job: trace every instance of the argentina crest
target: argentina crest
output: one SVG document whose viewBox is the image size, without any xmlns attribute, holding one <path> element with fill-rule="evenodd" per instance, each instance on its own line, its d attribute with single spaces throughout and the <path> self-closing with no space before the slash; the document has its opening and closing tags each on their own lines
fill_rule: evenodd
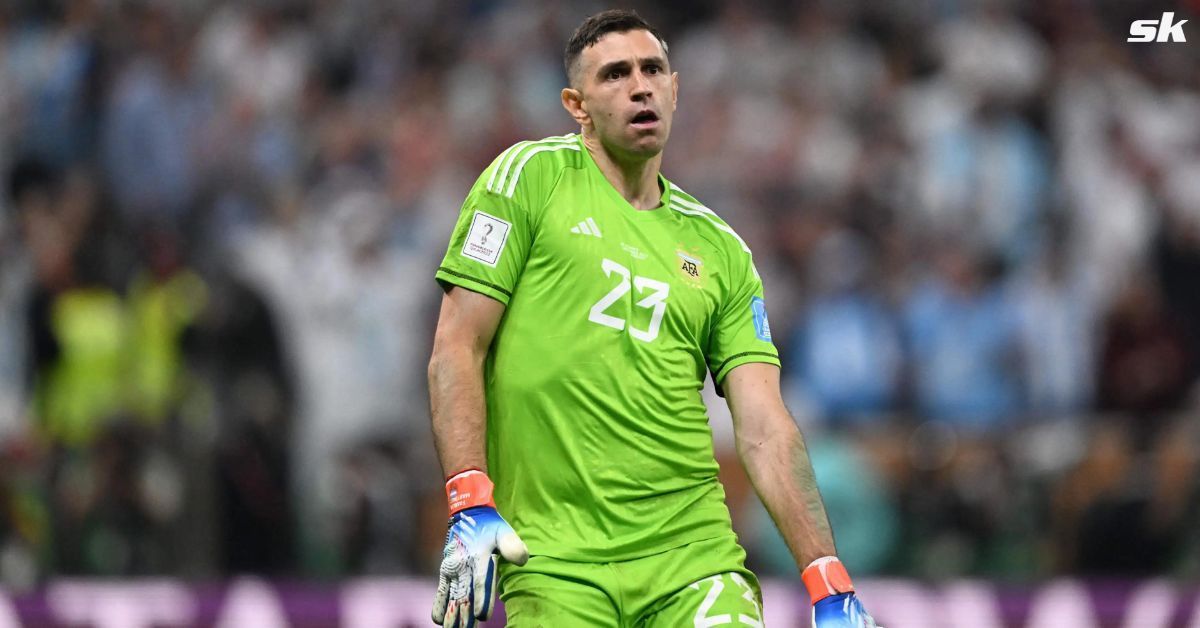
<svg viewBox="0 0 1200 628">
<path fill-rule="evenodd" d="M 687 284 L 699 287 L 702 285 L 703 274 L 703 261 L 699 256 L 696 248 L 691 249 L 689 252 L 685 252 L 684 248 L 681 244 L 676 252 L 678 260 L 677 266 L 681 275 L 686 281 Z"/>
</svg>

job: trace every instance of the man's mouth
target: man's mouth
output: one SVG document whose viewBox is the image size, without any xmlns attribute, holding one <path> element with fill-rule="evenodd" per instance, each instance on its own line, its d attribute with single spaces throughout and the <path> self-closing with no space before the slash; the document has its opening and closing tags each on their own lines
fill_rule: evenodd
<svg viewBox="0 0 1200 628">
<path fill-rule="evenodd" d="M 646 109 L 648 110 L 643 110 L 634 115 L 630 122 L 633 126 L 645 128 L 656 126 L 659 121 L 658 115 L 654 111 Z"/>
</svg>

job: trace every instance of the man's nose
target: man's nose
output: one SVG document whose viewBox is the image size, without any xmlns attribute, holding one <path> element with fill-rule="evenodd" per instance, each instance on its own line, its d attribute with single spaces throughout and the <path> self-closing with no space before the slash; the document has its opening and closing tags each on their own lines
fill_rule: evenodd
<svg viewBox="0 0 1200 628">
<path fill-rule="evenodd" d="M 633 83 L 631 91 L 631 99 L 638 102 L 645 100 L 651 97 L 653 93 L 650 82 L 647 78 L 640 73 L 635 72 L 633 76 Z"/>
</svg>

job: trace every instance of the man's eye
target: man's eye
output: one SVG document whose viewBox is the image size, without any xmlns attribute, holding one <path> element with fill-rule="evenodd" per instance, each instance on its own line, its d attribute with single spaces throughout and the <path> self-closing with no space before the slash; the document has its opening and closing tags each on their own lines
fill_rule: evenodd
<svg viewBox="0 0 1200 628">
<path fill-rule="evenodd" d="M 657 74 L 661 72 L 661 68 L 656 65 L 650 65 L 645 67 L 645 71 L 649 74 Z"/>
<path fill-rule="evenodd" d="M 610 80 L 615 80 L 619 79 L 623 76 L 623 72 L 619 70 L 613 70 L 607 74 L 606 78 Z"/>
</svg>

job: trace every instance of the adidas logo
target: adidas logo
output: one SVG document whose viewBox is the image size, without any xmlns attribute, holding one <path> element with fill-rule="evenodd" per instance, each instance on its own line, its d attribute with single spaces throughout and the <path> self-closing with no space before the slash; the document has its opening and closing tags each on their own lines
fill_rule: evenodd
<svg viewBox="0 0 1200 628">
<path fill-rule="evenodd" d="M 576 226 L 570 229 L 571 234 L 572 233 L 587 235 L 598 237 L 603 237 L 600 230 L 592 217 L 588 217 L 586 220 L 582 221 Z"/>
</svg>

